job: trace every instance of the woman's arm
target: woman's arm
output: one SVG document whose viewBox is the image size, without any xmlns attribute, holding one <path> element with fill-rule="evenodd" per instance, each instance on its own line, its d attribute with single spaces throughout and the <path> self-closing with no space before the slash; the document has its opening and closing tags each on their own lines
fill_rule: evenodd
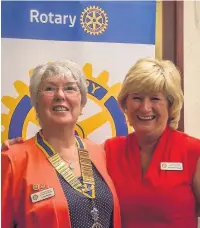
<svg viewBox="0 0 200 228">
<path fill-rule="evenodd" d="M 196 169 L 194 176 L 193 183 L 193 188 L 195 196 L 197 201 L 198 208 L 199 212 L 198 210 L 198 214 L 200 217 L 200 157 L 199 157 L 197 162 Z"/>
<path fill-rule="evenodd" d="M 13 175 L 12 168 L 10 160 L 8 156 L 5 152 L 2 152 L 1 157 L 1 162 L 2 166 L 1 171 L 1 187 L 2 191 L 1 198 L 1 222 L 2 228 L 13 228 L 14 226 L 14 220 L 13 201 L 14 200 L 13 197 L 12 187 L 13 181 Z"/>
</svg>

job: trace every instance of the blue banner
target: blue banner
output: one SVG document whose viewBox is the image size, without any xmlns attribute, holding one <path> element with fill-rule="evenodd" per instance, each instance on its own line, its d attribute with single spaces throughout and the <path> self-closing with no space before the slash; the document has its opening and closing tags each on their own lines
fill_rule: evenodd
<svg viewBox="0 0 200 228">
<path fill-rule="evenodd" d="M 96 2 L 98 1 L 90 2 L 41 2 L 6 2 L 6 1 L 2 3 L 2 38 L 9 38 L 32 39 L 46 40 L 73 41 L 111 42 L 120 43 L 151 44 L 155 44 L 155 29 L 156 1 L 141 2 L 137 1 L 131 2 Z"/>
</svg>

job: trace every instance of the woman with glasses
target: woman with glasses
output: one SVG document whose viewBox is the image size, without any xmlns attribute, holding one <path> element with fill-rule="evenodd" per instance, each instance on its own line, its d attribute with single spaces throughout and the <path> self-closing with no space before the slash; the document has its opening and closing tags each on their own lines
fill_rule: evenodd
<svg viewBox="0 0 200 228">
<path fill-rule="evenodd" d="M 35 108 L 41 129 L 34 137 L 21 144 L 12 145 L 9 150 L 2 153 L 2 228 L 10 228 L 14 227 L 21 228 L 91 228 L 120 228 L 120 217 L 118 201 L 113 184 L 106 170 L 104 152 L 102 148 L 88 140 L 83 140 L 75 135 L 75 126 L 78 119 L 87 100 L 87 88 L 85 78 L 80 68 L 76 63 L 69 61 L 58 61 L 38 66 L 35 68 L 30 79 L 30 95 L 33 107 Z"/>
</svg>

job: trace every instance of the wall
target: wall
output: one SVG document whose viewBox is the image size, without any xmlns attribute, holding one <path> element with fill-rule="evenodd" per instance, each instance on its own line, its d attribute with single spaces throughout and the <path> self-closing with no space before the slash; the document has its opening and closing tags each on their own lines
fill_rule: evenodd
<svg viewBox="0 0 200 228">
<path fill-rule="evenodd" d="M 184 124 L 185 132 L 200 139 L 200 1 L 184 1 L 184 95 L 185 99 L 184 104 Z"/>
</svg>

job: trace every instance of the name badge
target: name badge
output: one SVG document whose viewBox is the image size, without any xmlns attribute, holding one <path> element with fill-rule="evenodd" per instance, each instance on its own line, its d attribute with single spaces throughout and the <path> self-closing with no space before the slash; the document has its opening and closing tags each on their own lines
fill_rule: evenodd
<svg viewBox="0 0 200 228">
<path fill-rule="evenodd" d="M 31 194 L 30 198 L 31 197 L 32 204 L 33 203 L 35 203 L 48 198 L 55 196 L 54 190 L 53 188 L 49 188 L 44 190 L 43 190 L 39 192 Z"/>
<path fill-rule="evenodd" d="M 183 164 L 180 162 L 161 162 L 160 165 L 160 169 L 163 170 L 174 170 L 179 171 L 183 170 Z"/>
</svg>

